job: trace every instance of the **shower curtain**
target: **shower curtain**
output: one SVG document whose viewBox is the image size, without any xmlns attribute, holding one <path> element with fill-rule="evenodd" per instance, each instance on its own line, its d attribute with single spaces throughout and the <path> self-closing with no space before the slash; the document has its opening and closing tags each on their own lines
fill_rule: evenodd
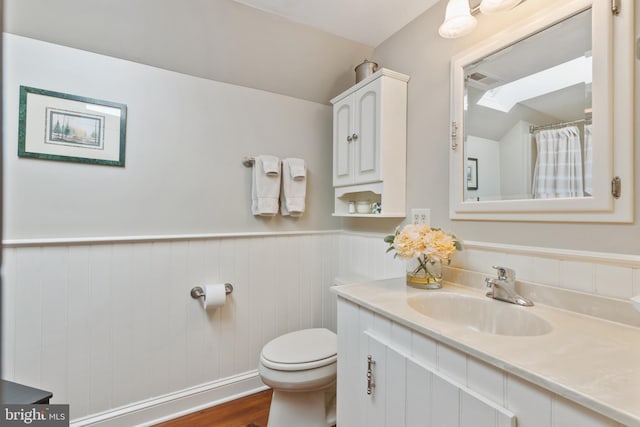
<svg viewBox="0 0 640 427">
<path fill-rule="evenodd" d="M 583 185 L 582 154 L 580 143 L 580 132 L 576 126 L 568 126 L 560 129 L 541 130 L 536 134 L 537 156 L 533 180 L 532 192 L 534 198 L 584 197 Z"/>
</svg>

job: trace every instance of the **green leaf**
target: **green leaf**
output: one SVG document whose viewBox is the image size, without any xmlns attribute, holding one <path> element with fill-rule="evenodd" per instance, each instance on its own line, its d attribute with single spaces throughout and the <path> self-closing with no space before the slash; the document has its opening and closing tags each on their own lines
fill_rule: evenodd
<svg viewBox="0 0 640 427">
<path fill-rule="evenodd" d="M 393 243 L 395 238 L 395 235 L 389 235 L 384 237 L 384 242 L 389 243 Z"/>
</svg>

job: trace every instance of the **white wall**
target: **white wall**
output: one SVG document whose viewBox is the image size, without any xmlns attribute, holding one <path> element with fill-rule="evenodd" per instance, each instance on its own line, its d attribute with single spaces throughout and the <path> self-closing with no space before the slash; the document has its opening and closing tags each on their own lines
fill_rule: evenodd
<svg viewBox="0 0 640 427">
<path fill-rule="evenodd" d="M 262 91 L 212 81 L 17 36 L 6 34 L 4 64 L 4 107 L 5 239 L 190 234 L 335 228 L 339 223 L 331 217 L 333 194 L 331 188 L 331 110 L 328 106 Z M 125 168 L 21 158 L 17 156 L 19 85 L 28 86 L 126 104 L 128 108 Z M 308 161 L 307 212 L 299 219 L 279 216 L 267 219 L 253 216 L 250 211 L 251 169 L 242 165 L 242 157 L 265 153 L 283 157 L 302 157 Z"/>
<path fill-rule="evenodd" d="M 478 190 L 469 190 L 465 188 L 465 199 L 469 200 L 493 200 L 500 199 L 501 191 L 501 168 L 493 168 L 489 165 L 500 165 L 501 157 L 500 142 L 469 135 L 466 141 L 466 157 L 476 158 L 478 166 L 477 172 L 478 174 L 477 178 Z"/>
<path fill-rule="evenodd" d="M 501 183 L 501 191 L 504 199 L 522 199 L 531 197 L 531 192 L 533 168 L 532 157 L 532 136 L 529 131 L 530 124 L 521 120 L 512 128 L 508 131 L 500 141 L 500 155 L 501 161 L 500 165 L 501 173 L 500 177 Z"/>
</svg>

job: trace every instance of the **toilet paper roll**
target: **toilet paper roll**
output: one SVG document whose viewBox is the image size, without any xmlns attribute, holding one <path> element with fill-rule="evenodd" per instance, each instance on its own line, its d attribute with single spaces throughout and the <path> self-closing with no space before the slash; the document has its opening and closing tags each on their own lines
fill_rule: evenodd
<svg viewBox="0 0 640 427">
<path fill-rule="evenodd" d="M 204 290 L 204 296 L 202 299 L 204 309 L 222 307 L 226 301 L 226 297 L 225 284 L 207 284 L 203 286 Z"/>
</svg>

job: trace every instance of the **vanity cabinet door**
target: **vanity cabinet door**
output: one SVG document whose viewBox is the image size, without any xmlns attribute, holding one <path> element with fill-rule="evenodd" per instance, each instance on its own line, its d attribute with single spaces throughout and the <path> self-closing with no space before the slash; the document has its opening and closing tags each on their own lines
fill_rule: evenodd
<svg viewBox="0 0 640 427">
<path fill-rule="evenodd" d="M 402 350 L 397 349 L 376 336 L 375 332 L 365 331 L 364 334 L 367 338 L 367 354 L 374 363 L 371 369 L 371 380 L 374 386 L 367 398 L 364 410 L 364 422 L 358 425 L 394 427 L 398 426 L 415 427 L 516 427 L 516 418 L 513 413 L 474 391 L 437 371 L 423 364 Z"/>
<path fill-rule="evenodd" d="M 392 379 L 387 372 L 387 347 L 379 341 L 367 335 L 368 348 L 367 355 L 367 373 L 371 373 L 368 383 L 367 394 L 365 398 L 365 404 L 364 409 L 365 421 L 364 425 L 372 427 L 384 427 L 386 425 L 386 413 L 389 405 L 386 398 L 392 399 L 392 395 L 388 391 L 387 379 Z M 369 363 L 369 355 L 372 359 Z M 404 425 L 399 423 L 396 425 Z"/>
</svg>

